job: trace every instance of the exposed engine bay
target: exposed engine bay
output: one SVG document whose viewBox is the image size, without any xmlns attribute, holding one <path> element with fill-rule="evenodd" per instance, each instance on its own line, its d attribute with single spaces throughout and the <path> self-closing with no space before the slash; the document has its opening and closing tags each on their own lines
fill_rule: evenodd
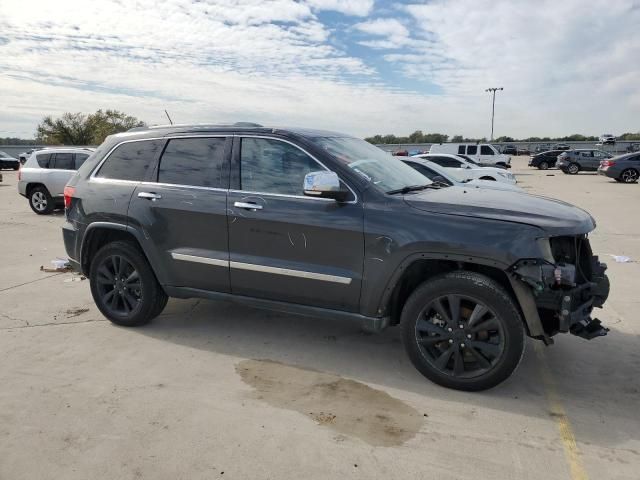
<svg viewBox="0 0 640 480">
<path fill-rule="evenodd" d="M 598 257 L 593 255 L 587 235 L 553 237 L 539 240 L 545 258 L 521 260 L 511 267 L 511 272 L 531 287 L 535 300 L 536 306 L 546 334 L 550 336 L 560 332 L 567 332 L 588 339 L 606 335 L 608 331 L 597 318 L 590 318 L 594 307 L 601 308 L 609 295 L 609 281 L 605 273 L 607 266 L 599 261 Z"/>
</svg>

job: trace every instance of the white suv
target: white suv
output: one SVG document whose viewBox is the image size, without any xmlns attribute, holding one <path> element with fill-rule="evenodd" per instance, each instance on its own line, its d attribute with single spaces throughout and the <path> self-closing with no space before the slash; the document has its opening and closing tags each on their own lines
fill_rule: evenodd
<svg viewBox="0 0 640 480">
<path fill-rule="evenodd" d="M 18 176 L 18 192 L 27 198 L 33 211 L 38 214 L 49 214 L 58 206 L 62 206 L 64 188 L 66 184 L 88 157 L 93 153 L 93 149 L 87 148 L 46 148 L 48 149 L 37 150 L 32 153 L 20 170 Z"/>
</svg>

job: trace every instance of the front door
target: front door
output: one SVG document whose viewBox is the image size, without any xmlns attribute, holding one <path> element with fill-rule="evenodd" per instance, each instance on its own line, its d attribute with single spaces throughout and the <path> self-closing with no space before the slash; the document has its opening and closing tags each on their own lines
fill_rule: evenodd
<svg viewBox="0 0 640 480">
<path fill-rule="evenodd" d="M 129 215 L 133 226 L 143 231 L 148 239 L 147 246 L 162 267 L 166 283 L 173 286 L 220 292 L 229 292 L 228 243 L 227 223 L 226 219 L 229 160 L 232 138 L 223 136 L 212 137 L 169 138 L 150 180 L 137 185 L 130 204 Z"/>
<path fill-rule="evenodd" d="M 354 312 L 358 311 L 362 275 L 364 248 L 363 225 L 363 206 L 354 193 L 350 202 L 340 203 L 333 200 L 308 197 L 303 194 L 303 181 L 306 173 L 327 169 L 305 151 L 289 142 L 273 138 L 257 137 L 235 138 L 233 163 L 235 183 L 229 193 L 228 210 L 231 288 L 235 294 Z"/>
</svg>

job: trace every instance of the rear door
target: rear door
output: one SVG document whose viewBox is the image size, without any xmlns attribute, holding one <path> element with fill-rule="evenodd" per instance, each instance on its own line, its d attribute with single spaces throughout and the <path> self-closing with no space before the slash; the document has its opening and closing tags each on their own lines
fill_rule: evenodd
<svg viewBox="0 0 640 480">
<path fill-rule="evenodd" d="M 53 197 L 60 197 L 63 195 L 64 187 L 75 172 L 75 167 L 74 154 L 72 153 L 58 152 L 51 155 L 51 158 L 49 164 L 49 168 L 45 174 L 46 178 L 44 180 L 45 185 Z"/>
<path fill-rule="evenodd" d="M 231 289 L 236 294 L 306 305 L 358 312 L 364 254 L 363 207 L 354 193 L 349 202 L 339 203 L 333 200 L 305 196 L 303 190 L 304 177 L 309 172 L 327 170 L 324 166 L 308 153 L 289 141 L 274 138 L 246 136 L 235 140 L 232 168 L 233 175 L 232 188 L 229 193 L 229 234 Z"/>
<path fill-rule="evenodd" d="M 477 145 L 467 145 L 467 152 L 466 154 L 479 163 L 480 161 L 479 154 L 479 150 Z"/>
<path fill-rule="evenodd" d="M 587 150 L 579 152 L 579 163 L 581 167 L 587 170 L 597 169 L 599 162 L 594 155 L 594 151 L 590 150 Z"/>
<path fill-rule="evenodd" d="M 137 185 L 131 200 L 129 214 L 131 225 L 143 231 L 149 240 L 148 247 L 153 253 L 167 285 L 219 292 L 229 292 L 229 264 L 228 231 L 226 216 L 229 175 L 229 157 L 231 149 L 232 136 L 209 136 L 177 137 L 168 140 L 149 180 Z"/>
</svg>

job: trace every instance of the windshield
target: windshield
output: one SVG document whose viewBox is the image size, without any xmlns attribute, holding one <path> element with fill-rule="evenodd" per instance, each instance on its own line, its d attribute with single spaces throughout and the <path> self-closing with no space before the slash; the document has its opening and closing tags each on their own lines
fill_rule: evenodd
<svg viewBox="0 0 640 480">
<path fill-rule="evenodd" d="M 3 151 L 0 151 L 0 157 L 10 157 L 12 156 Z"/>
<path fill-rule="evenodd" d="M 311 139 L 314 143 L 325 150 L 345 165 L 358 173 L 364 178 L 382 190 L 386 192 L 402 189 L 406 187 L 415 186 L 429 185 L 433 182 L 397 158 L 365 141 L 350 137 L 318 137 Z"/>
<path fill-rule="evenodd" d="M 456 155 L 462 158 L 468 162 L 475 165 L 479 165 L 478 164 L 475 160 L 470 157 L 466 155 Z"/>
</svg>

